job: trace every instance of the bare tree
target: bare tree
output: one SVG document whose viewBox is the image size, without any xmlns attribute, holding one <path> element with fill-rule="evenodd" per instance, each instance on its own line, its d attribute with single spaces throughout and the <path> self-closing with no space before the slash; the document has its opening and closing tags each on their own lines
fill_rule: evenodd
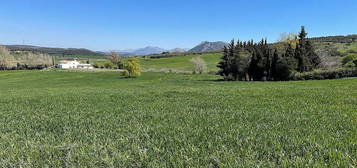
<svg viewBox="0 0 357 168">
<path fill-rule="evenodd" d="M 16 61 L 14 57 L 12 56 L 7 48 L 3 46 L 0 46 L 0 69 L 8 69 L 14 67 L 16 65 Z"/>
<path fill-rule="evenodd" d="M 110 56 L 107 57 L 108 59 L 109 60 L 115 65 L 119 68 L 117 69 L 122 69 L 123 67 L 123 63 L 122 59 L 118 54 L 117 52 L 111 51 L 111 52 Z"/>
<path fill-rule="evenodd" d="M 295 48 L 298 42 L 298 35 L 294 33 L 281 33 L 277 41 L 277 42 L 281 42 L 289 44 L 294 48 Z"/>
<path fill-rule="evenodd" d="M 52 65 L 53 64 L 52 57 L 47 54 L 35 54 L 30 52 L 28 53 L 22 57 L 21 57 L 17 60 L 22 63 L 32 67 L 40 66 L 47 66 L 47 67 Z"/>
<path fill-rule="evenodd" d="M 277 41 L 280 42 L 284 42 L 297 39 L 297 34 L 293 33 L 289 32 L 291 33 L 287 33 L 283 32 L 285 33 L 281 33 Z"/>
<path fill-rule="evenodd" d="M 207 71 L 207 67 L 206 63 L 202 58 L 198 57 L 195 57 L 191 59 L 190 62 L 192 62 L 194 65 L 195 66 L 194 73 L 198 73 L 201 74 Z"/>
<path fill-rule="evenodd" d="M 334 57 L 329 54 L 329 52 L 323 49 L 317 49 L 316 52 L 320 58 L 321 60 L 321 64 L 320 62 L 319 68 L 325 70 L 331 70 L 335 69 L 339 66 L 341 65 L 341 57 Z"/>
</svg>

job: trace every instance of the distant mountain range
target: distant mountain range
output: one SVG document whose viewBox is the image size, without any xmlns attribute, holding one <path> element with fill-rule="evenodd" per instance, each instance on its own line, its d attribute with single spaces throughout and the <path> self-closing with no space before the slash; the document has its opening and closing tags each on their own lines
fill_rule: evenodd
<svg viewBox="0 0 357 168">
<path fill-rule="evenodd" d="M 166 51 L 167 50 L 157 47 L 148 46 L 148 47 L 136 49 L 122 50 L 114 51 L 116 52 L 120 55 L 123 56 L 139 56 L 143 55 L 158 54 Z"/>
<path fill-rule="evenodd" d="M 205 41 L 201 43 L 195 47 L 188 51 L 189 52 L 199 52 L 216 51 L 223 50 L 224 46 L 226 46 L 228 43 L 220 41 L 215 42 L 211 42 Z"/>
<path fill-rule="evenodd" d="M 160 54 L 164 52 L 179 53 L 188 51 L 186 50 L 188 49 L 178 48 L 177 48 L 170 50 L 165 49 L 157 47 L 148 46 L 148 47 L 136 49 L 122 50 L 115 50 L 119 55 L 124 56 L 139 56 L 155 54 Z"/>
<path fill-rule="evenodd" d="M 139 56 L 155 54 L 160 54 L 164 52 L 176 53 L 191 52 L 201 52 L 221 50 L 228 43 L 222 42 L 212 42 L 204 41 L 195 47 L 191 49 L 179 48 L 175 48 L 170 50 L 157 47 L 149 46 L 144 48 L 124 50 L 113 50 L 122 56 Z M 71 57 L 71 55 L 76 56 L 100 56 L 104 57 L 104 56 L 109 54 L 109 52 L 93 51 L 88 49 L 80 48 L 57 48 L 45 47 L 29 45 L 4 45 L 12 51 L 29 51 L 38 52 L 56 55 L 63 56 Z"/>
<path fill-rule="evenodd" d="M 205 41 L 191 49 L 176 48 L 169 50 L 157 47 L 148 46 L 148 47 L 136 49 L 126 50 L 114 50 L 122 56 L 140 56 L 154 54 L 160 54 L 164 52 L 177 53 L 187 52 L 190 53 L 199 53 L 211 51 L 218 51 L 223 49 L 228 43 L 220 41 L 212 42 Z M 57 55 L 67 57 L 76 57 L 83 56 L 83 58 L 106 58 L 104 57 L 110 53 L 108 52 L 94 51 L 82 48 L 58 48 L 44 47 L 28 45 L 4 45 L 12 51 L 28 51 L 39 52 Z M 310 38 L 314 45 L 316 50 L 329 50 L 329 52 L 333 52 L 337 48 L 341 48 L 341 46 L 346 46 L 343 48 L 348 48 L 347 44 L 357 42 L 357 35 L 353 34 L 355 35 L 339 36 L 315 37 Z M 276 45 L 280 43 L 274 43 L 271 45 Z M 350 50 L 352 50 L 357 53 L 354 48 Z M 335 43 L 336 45 L 331 45 Z M 342 44 L 338 46 L 337 44 Z"/>
<path fill-rule="evenodd" d="M 227 43 L 220 41 L 216 42 L 212 42 L 204 41 L 195 47 L 191 49 L 176 48 L 174 49 L 169 50 L 157 47 L 148 46 L 148 47 L 138 49 L 122 50 L 116 50 L 117 53 L 122 56 L 138 56 L 156 54 L 160 54 L 164 52 L 177 53 L 188 52 L 195 53 L 199 52 L 216 51 L 222 50 L 225 45 L 227 45 Z"/>
</svg>

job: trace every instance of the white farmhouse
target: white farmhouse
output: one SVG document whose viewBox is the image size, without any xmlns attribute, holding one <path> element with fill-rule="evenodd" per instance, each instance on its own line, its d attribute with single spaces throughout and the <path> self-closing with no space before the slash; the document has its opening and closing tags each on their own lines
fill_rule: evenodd
<svg viewBox="0 0 357 168">
<path fill-rule="evenodd" d="M 72 60 L 74 61 L 60 61 L 58 65 L 58 68 L 65 69 L 73 69 L 77 68 L 80 63 L 76 60 Z"/>
<path fill-rule="evenodd" d="M 90 64 L 82 64 L 78 61 L 76 60 L 72 60 L 70 61 L 60 61 L 58 65 L 58 68 L 65 69 L 94 69 L 94 67 Z"/>
</svg>

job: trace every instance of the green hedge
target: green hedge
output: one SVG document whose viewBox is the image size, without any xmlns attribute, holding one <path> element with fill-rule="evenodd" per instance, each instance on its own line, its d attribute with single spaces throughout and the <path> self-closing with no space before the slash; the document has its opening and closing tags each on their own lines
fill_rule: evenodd
<svg viewBox="0 0 357 168">
<path fill-rule="evenodd" d="M 350 77 L 357 77 L 357 68 L 348 68 L 344 69 L 329 70 L 321 71 L 323 70 L 318 70 L 310 72 L 302 73 L 296 73 L 292 76 L 291 80 L 317 80 L 332 79 L 336 79 Z"/>
</svg>

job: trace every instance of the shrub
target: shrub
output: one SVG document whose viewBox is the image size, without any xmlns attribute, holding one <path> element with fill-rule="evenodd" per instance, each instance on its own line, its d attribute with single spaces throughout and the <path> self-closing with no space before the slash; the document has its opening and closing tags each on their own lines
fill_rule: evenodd
<svg viewBox="0 0 357 168">
<path fill-rule="evenodd" d="M 108 69 L 113 69 L 115 65 L 114 64 L 110 62 L 106 62 L 104 65 L 105 68 Z"/>
<path fill-rule="evenodd" d="M 206 63 L 203 59 L 199 57 L 194 57 L 196 58 L 193 58 L 189 61 L 192 62 L 194 64 L 195 68 L 193 73 L 195 74 L 198 73 L 196 74 L 201 74 L 207 71 L 207 67 Z"/>
<path fill-rule="evenodd" d="M 119 56 L 117 52 L 112 51 L 110 56 L 107 57 L 112 64 L 115 65 L 115 68 L 121 69 L 123 68 L 123 64 L 122 57 Z"/>
<path fill-rule="evenodd" d="M 93 65 L 94 68 L 100 68 L 100 66 L 96 61 Z"/>
<path fill-rule="evenodd" d="M 124 70 L 120 72 L 120 76 L 126 77 L 129 76 L 129 72 L 126 70 Z"/>
<path fill-rule="evenodd" d="M 345 56 L 342 61 L 342 64 L 346 67 L 355 67 L 357 66 L 356 62 L 357 64 L 357 54 L 350 54 L 346 56 Z"/>
<path fill-rule="evenodd" d="M 351 62 L 346 62 L 348 63 L 344 64 L 344 67 L 347 67 L 352 68 L 357 66 L 354 62 L 350 61 Z"/>
<path fill-rule="evenodd" d="M 134 76 L 140 76 L 141 74 L 141 67 L 139 62 L 138 59 L 133 58 L 129 58 L 125 64 L 125 68 L 128 72 L 129 73 L 129 77 Z"/>
<path fill-rule="evenodd" d="M 357 68 L 347 68 L 343 69 L 331 70 L 326 70 L 324 71 L 318 70 L 310 72 L 302 73 L 297 73 L 292 76 L 292 80 L 319 80 L 330 79 L 334 79 L 350 77 L 357 77 Z"/>
<path fill-rule="evenodd" d="M 293 70 L 291 70 L 291 69 L 287 63 L 285 62 L 287 61 L 282 60 L 278 62 L 277 63 L 275 68 L 275 72 L 277 72 L 273 74 L 273 77 L 275 81 L 282 81 L 289 80 L 289 76 L 290 77 Z"/>
</svg>

